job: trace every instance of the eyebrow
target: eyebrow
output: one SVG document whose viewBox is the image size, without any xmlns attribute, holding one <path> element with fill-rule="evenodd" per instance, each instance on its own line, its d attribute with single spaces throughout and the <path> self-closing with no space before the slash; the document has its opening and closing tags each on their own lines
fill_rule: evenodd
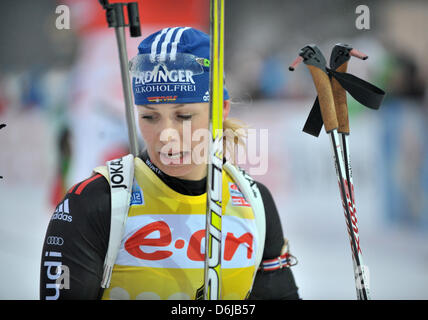
<svg viewBox="0 0 428 320">
<path fill-rule="evenodd" d="M 152 110 L 156 110 L 156 108 L 151 107 L 148 105 L 138 105 Z M 177 104 L 177 105 L 172 108 L 174 109 L 179 108 L 184 106 L 184 104 Z"/>
</svg>

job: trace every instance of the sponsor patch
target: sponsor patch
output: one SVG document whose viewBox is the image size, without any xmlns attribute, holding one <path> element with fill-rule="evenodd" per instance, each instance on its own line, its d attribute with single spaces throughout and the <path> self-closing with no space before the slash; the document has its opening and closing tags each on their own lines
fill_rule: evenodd
<svg viewBox="0 0 428 320">
<path fill-rule="evenodd" d="M 116 264 L 126 266 L 136 266 L 156 268 L 203 268 L 204 264 L 205 240 L 205 215 L 192 215 L 186 216 L 186 223 L 183 225 L 183 214 L 151 214 L 128 217 L 124 235 Z M 242 219 L 232 216 L 222 216 L 222 239 L 221 243 L 222 249 L 222 269 L 250 267 L 254 265 L 257 248 L 255 220 L 247 220 L 243 224 Z"/>
<path fill-rule="evenodd" d="M 229 190 L 233 206 L 243 206 L 250 207 L 250 205 L 246 200 L 243 194 L 242 194 L 235 183 L 229 182 Z"/>
<path fill-rule="evenodd" d="M 172 102 L 176 100 L 177 98 L 177 96 L 155 96 L 153 97 L 149 97 L 146 99 L 150 102 L 158 102 L 156 103 L 163 102 Z"/>
<path fill-rule="evenodd" d="M 143 193 L 140 187 L 136 181 L 135 182 L 135 177 L 132 189 L 131 200 L 130 205 L 144 205 L 144 198 Z"/>
</svg>

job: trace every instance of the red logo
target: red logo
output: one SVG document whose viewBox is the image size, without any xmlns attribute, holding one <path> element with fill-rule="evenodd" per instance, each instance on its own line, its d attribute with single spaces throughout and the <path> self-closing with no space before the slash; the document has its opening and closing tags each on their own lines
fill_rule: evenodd
<svg viewBox="0 0 428 320">
<path fill-rule="evenodd" d="M 156 96 L 152 97 L 149 97 L 146 99 L 150 102 L 172 102 L 176 100 L 177 98 L 177 96 Z"/>
<path fill-rule="evenodd" d="M 125 250 L 135 257 L 146 260 L 161 260 L 167 258 L 172 255 L 172 251 L 167 251 L 159 250 L 155 252 L 151 253 L 146 253 L 141 250 L 139 246 L 154 246 L 163 247 L 168 246 L 171 242 L 171 234 L 169 226 L 165 222 L 161 221 L 157 221 L 145 226 L 139 230 L 125 242 Z M 159 231 L 160 237 L 156 239 L 147 239 L 147 236 L 155 231 Z"/>
<path fill-rule="evenodd" d="M 168 258 L 173 255 L 173 251 L 167 250 L 158 250 L 149 253 L 142 250 L 140 246 L 162 247 L 166 249 L 172 242 L 172 235 L 171 230 L 167 223 L 163 221 L 155 221 L 141 228 L 130 237 L 125 243 L 125 250 L 134 257 L 145 260 L 162 260 Z M 245 233 L 237 238 L 232 232 L 227 232 L 224 245 L 224 260 L 228 261 L 232 260 L 240 244 L 245 245 L 247 252 L 246 257 L 250 260 L 253 254 L 253 235 L 249 232 Z M 189 239 L 186 254 L 189 259 L 193 261 L 204 261 L 204 252 L 202 252 L 202 245 L 205 240 L 205 230 L 201 229 L 193 233 Z M 184 249 L 186 241 L 182 239 L 175 240 L 174 247 L 177 249 Z M 152 237 L 148 238 L 153 232 L 158 232 L 160 237 L 154 238 Z"/>
</svg>

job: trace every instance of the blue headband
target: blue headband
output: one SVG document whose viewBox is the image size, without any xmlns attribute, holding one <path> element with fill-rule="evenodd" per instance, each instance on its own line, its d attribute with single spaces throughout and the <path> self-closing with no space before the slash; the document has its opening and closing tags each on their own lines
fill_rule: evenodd
<svg viewBox="0 0 428 320">
<path fill-rule="evenodd" d="M 210 40 L 209 35 L 190 27 L 177 27 L 173 28 L 165 28 L 145 38 L 138 47 L 139 54 L 131 60 L 130 67 L 135 105 L 166 103 L 190 103 L 209 102 L 209 77 Z M 224 100 L 230 99 L 225 87 L 224 92 Z"/>
</svg>

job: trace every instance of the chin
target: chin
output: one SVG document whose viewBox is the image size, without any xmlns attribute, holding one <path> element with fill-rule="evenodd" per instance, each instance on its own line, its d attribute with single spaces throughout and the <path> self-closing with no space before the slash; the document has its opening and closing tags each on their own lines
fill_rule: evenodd
<svg viewBox="0 0 428 320">
<path fill-rule="evenodd" d="M 184 179 L 188 179 L 186 177 L 191 175 L 194 169 L 194 166 L 190 164 L 184 165 L 165 165 L 161 163 L 157 167 L 166 174 L 170 176 Z"/>
<path fill-rule="evenodd" d="M 169 161 L 165 159 L 160 157 L 159 153 L 157 153 L 156 157 L 150 157 L 153 163 L 163 172 L 169 176 L 188 180 L 192 180 L 191 176 L 194 176 L 195 170 L 197 167 L 195 164 L 186 162 L 181 164 L 180 161 L 169 160 Z"/>
</svg>

